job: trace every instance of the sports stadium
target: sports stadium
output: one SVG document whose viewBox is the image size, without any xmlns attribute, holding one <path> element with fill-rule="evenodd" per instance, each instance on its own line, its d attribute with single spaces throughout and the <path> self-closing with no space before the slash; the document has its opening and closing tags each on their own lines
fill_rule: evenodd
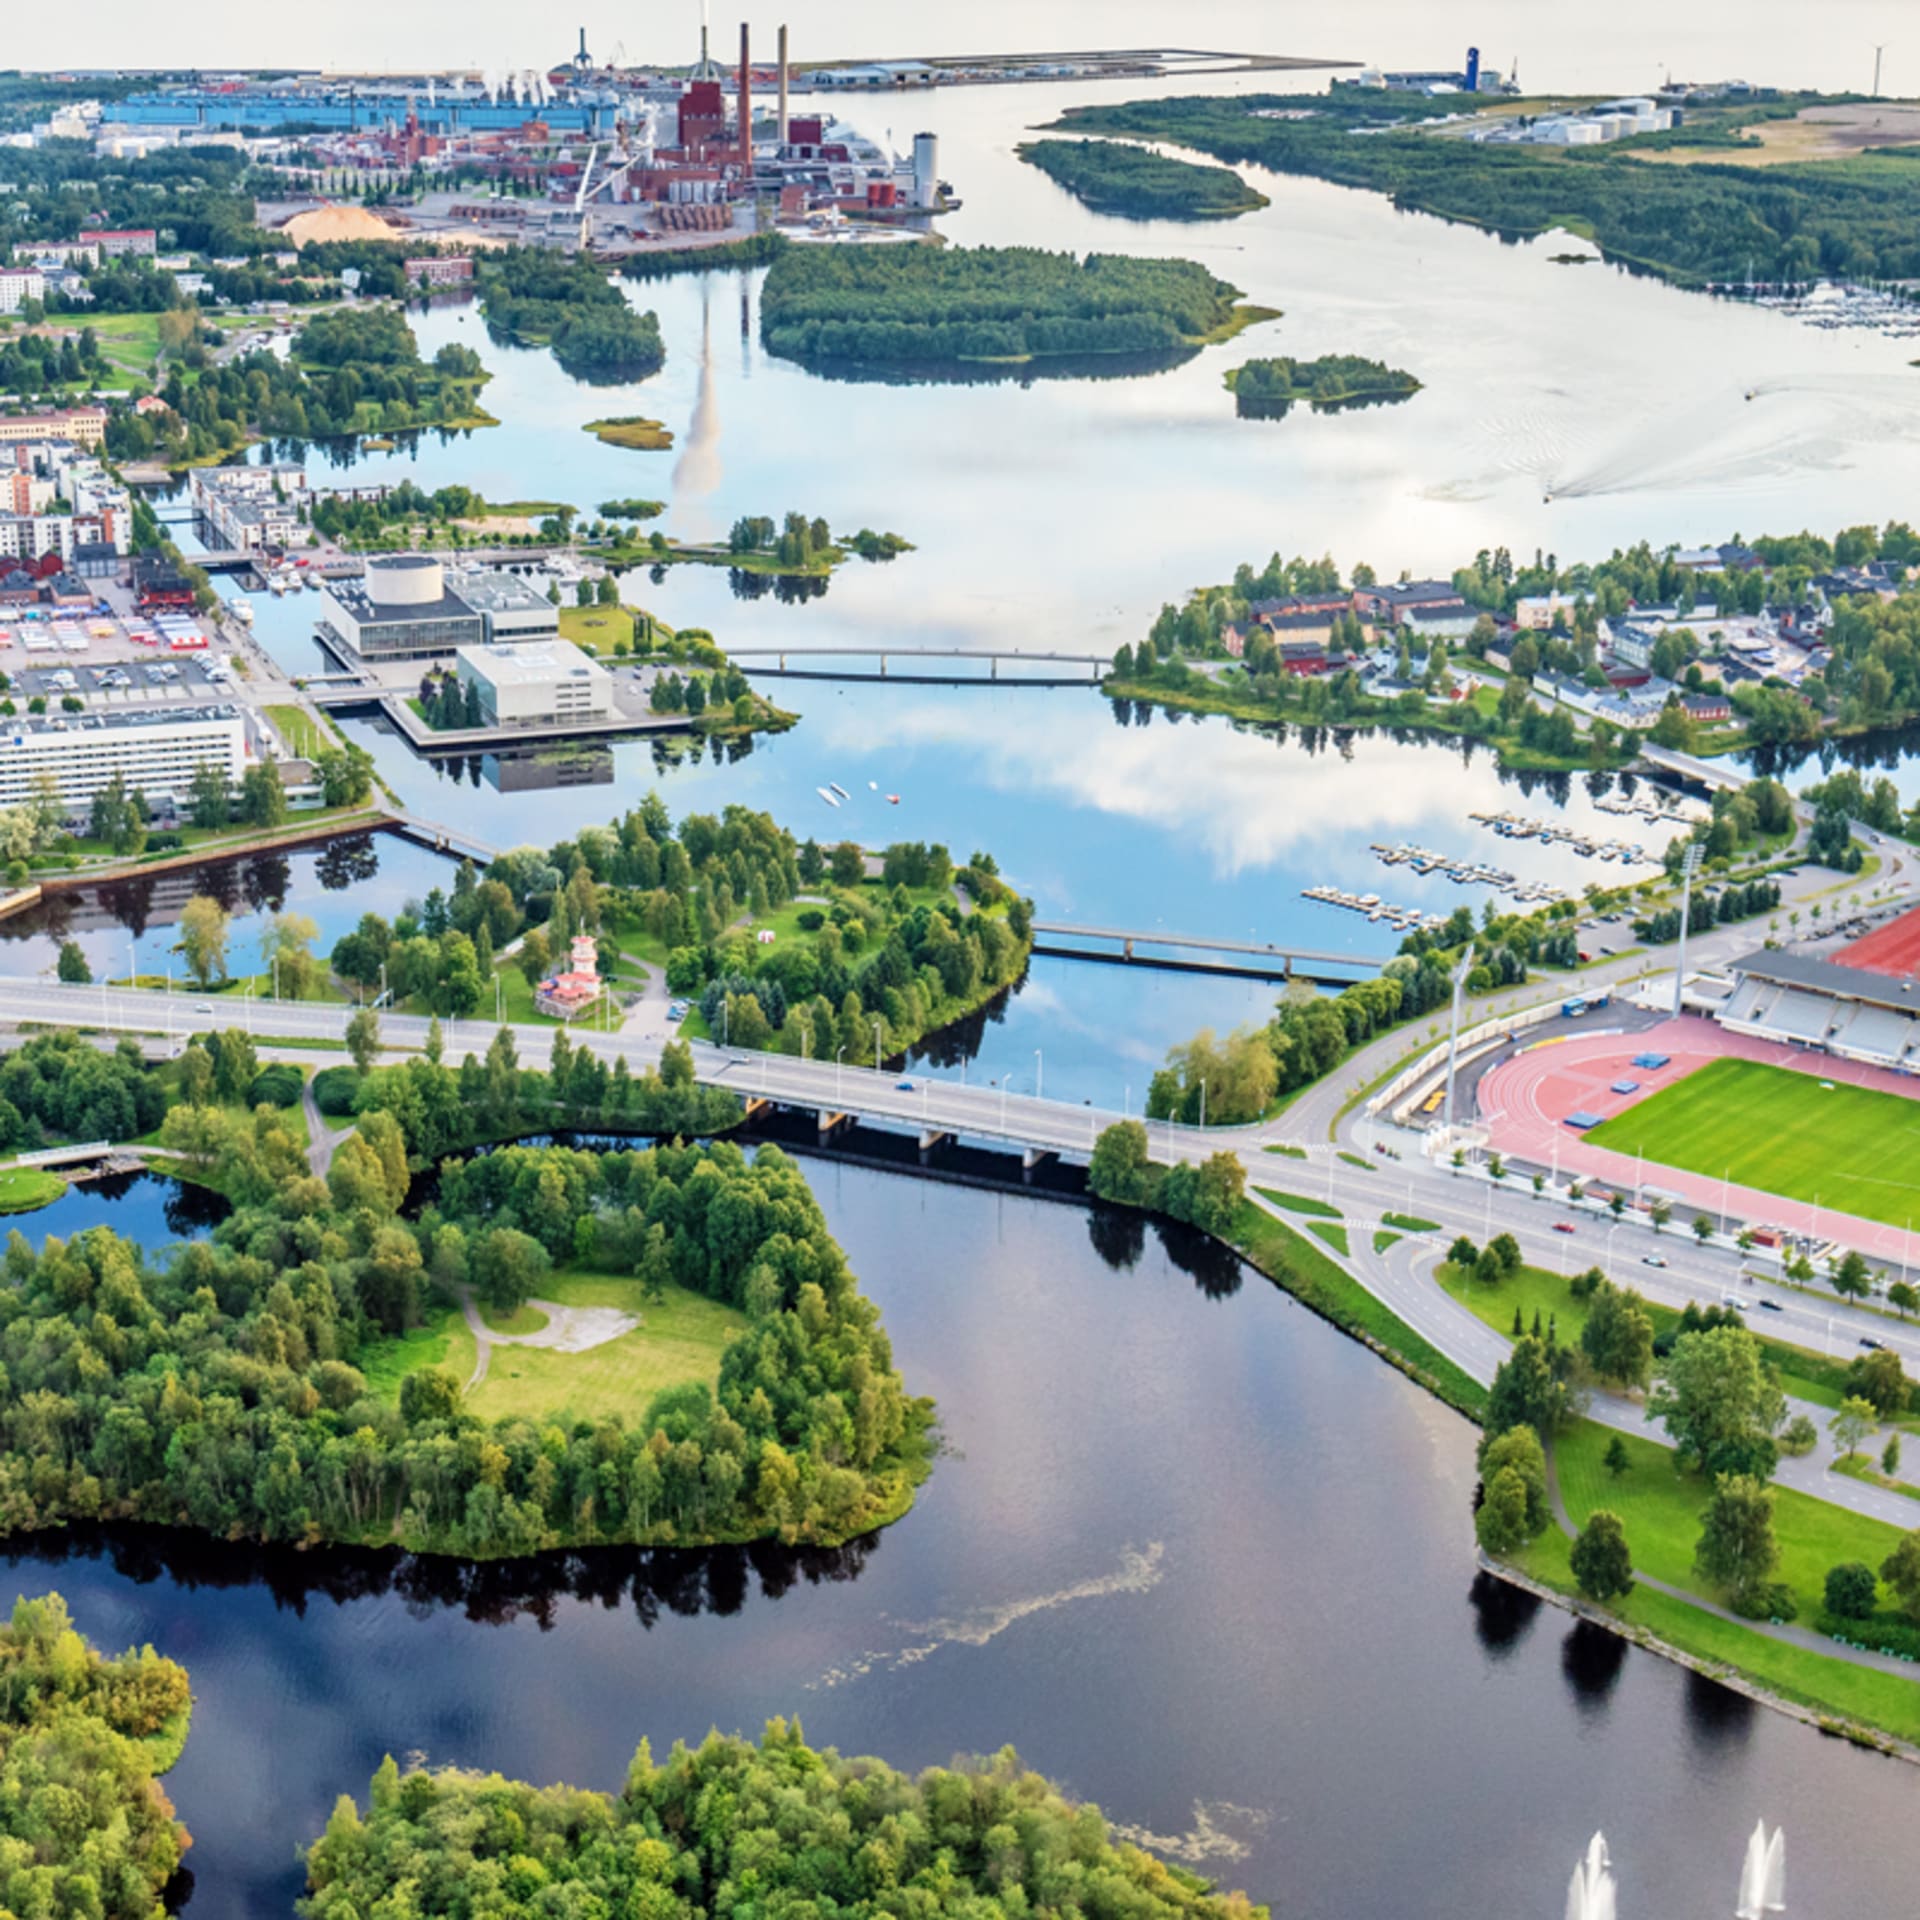
<svg viewBox="0 0 1920 1920">
<path fill-rule="evenodd" d="M 1650 1186 L 1670 1200 L 1677 1221 L 1688 1225 L 1697 1213 L 1772 1229 L 1770 1237 L 1840 1243 L 1887 1262 L 1905 1264 L 1920 1211 L 1920 913 L 1914 911 L 1826 959 L 1759 950 L 1730 965 L 1730 983 L 1710 1013 L 1690 1013 L 1654 1026 L 1556 1032 L 1490 1069 L 1478 1083 L 1478 1119 L 1491 1150 L 1637 1195 Z"/>
</svg>

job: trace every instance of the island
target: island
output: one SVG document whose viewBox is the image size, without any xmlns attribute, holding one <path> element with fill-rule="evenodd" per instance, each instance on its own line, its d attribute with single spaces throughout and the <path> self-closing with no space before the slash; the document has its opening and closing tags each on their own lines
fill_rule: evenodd
<svg viewBox="0 0 1920 1920">
<path fill-rule="evenodd" d="M 1170 158 L 1129 142 L 1108 140 L 1045 140 L 1020 144 L 1015 155 L 1046 174 L 1091 209 L 1132 218 L 1194 220 L 1228 218 L 1269 205 L 1269 201 L 1233 170 Z"/>
<path fill-rule="evenodd" d="M 1906 119 L 1877 102 L 1811 93 L 1676 89 L 1678 106 L 1574 96 L 1513 102 L 1496 96 L 1373 88 L 1338 81 L 1326 93 L 1183 97 L 1086 106 L 1065 113 L 1054 130 L 1173 142 L 1217 158 L 1385 193 L 1396 206 L 1518 237 L 1566 229 L 1594 242 L 1606 257 L 1684 285 L 1740 290 L 1806 282 L 1837 269 L 1855 283 L 1920 276 L 1920 183 L 1899 144 L 1912 138 Z"/>
<path fill-rule="evenodd" d="M 731 1143 L 601 1153 L 520 1145 L 440 1166 L 431 1204 L 406 1215 L 413 1144 L 449 1127 L 472 1140 L 485 1112 L 519 1111 L 590 1073 L 604 1098 L 605 1067 L 561 1049 L 549 1076 L 515 1068 L 505 1033 L 484 1062 L 388 1068 L 320 1178 L 299 1166 L 264 1167 L 214 1238 L 149 1254 L 109 1229 L 10 1251 L 12 1359 L 0 1398 L 10 1443 L 0 1457 L 6 1533 L 100 1518 L 195 1527 L 220 1538 L 392 1545 L 475 1560 L 599 1543 L 843 1542 L 905 1513 L 930 1460 L 932 1404 L 906 1393 L 873 1305 L 863 1297 L 799 1169 L 775 1147 L 748 1159 Z M 228 1132 L 212 1160 L 245 1178 L 245 1158 Z M 487 1363 L 501 1341 L 514 1343 L 512 1365 Z M 56 1421 L 58 1452 L 33 1439 Z"/>
<path fill-rule="evenodd" d="M 1320 410 L 1403 399 L 1418 391 L 1421 383 L 1410 374 L 1358 356 L 1327 355 L 1304 361 L 1283 357 L 1254 359 L 1224 374 L 1224 385 L 1235 395 L 1237 411 L 1242 418 L 1282 418 L 1296 402 L 1305 402 Z"/>
<path fill-rule="evenodd" d="M 658 371 L 665 356 L 656 314 L 631 307 L 606 272 L 587 258 L 512 247 L 480 258 L 475 282 L 488 327 L 500 337 L 519 344 L 546 344 L 564 371 L 589 384 L 623 384 Z"/>
<path fill-rule="evenodd" d="M 1113 1837 L 1098 1808 L 1069 1802 L 1050 1781 L 1023 1768 L 1013 1750 L 905 1776 L 878 1760 L 808 1747 L 799 1721 L 771 1720 L 758 1744 L 712 1731 L 695 1749 L 677 1741 L 663 1764 L 641 1742 L 617 1797 L 561 1785 L 541 1786 L 458 1769 L 398 1768 L 390 1755 L 372 1778 L 366 1815 L 344 1796 L 307 1854 L 306 1920 L 350 1920 L 400 1909 L 423 1920 L 465 1915 L 481 1888 L 540 1888 L 540 1912 L 632 1915 L 735 1911 L 743 1881 L 751 1881 L 754 1910 L 777 1914 L 822 1910 L 821 1888 L 837 1889 L 831 1910 L 849 1920 L 952 1912 L 977 1920 L 1022 1920 L 1030 1914 L 1128 1915 L 1134 1920 L 1265 1920 L 1268 1910 Z"/>
<path fill-rule="evenodd" d="M 585 424 L 582 430 L 591 433 L 604 444 L 640 451 L 669 451 L 674 444 L 674 435 L 662 422 L 645 416 L 633 415 L 594 420 Z"/>
<path fill-rule="evenodd" d="M 959 372 L 1113 360 L 1126 368 L 1170 366 L 1274 313 L 1242 303 L 1240 291 L 1195 262 L 1011 247 L 952 248 L 902 245 L 849 248 L 791 247 L 780 253 L 767 273 L 761 296 L 761 336 L 770 353 L 881 376 Z"/>
<path fill-rule="evenodd" d="M 106 1659 L 75 1630 L 64 1598 L 53 1592 L 40 1599 L 18 1597 L 0 1639 L 0 1910 L 23 1915 L 104 1915 L 109 1920 L 162 1920 L 169 1908 L 163 1897 L 192 1841 L 157 1780 L 176 1764 L 187 1738 L 192 1702 L 187 1672 L 149 1647 Z"/>
</svg>

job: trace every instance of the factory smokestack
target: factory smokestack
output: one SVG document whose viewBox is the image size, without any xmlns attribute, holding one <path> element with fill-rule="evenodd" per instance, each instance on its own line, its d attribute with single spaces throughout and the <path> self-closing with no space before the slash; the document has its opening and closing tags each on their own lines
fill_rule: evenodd
<svg viewBox="0 0 1920 1920">
<path fill-rule="evenodd" d="M 789 73 L 788 28 L 783 23 L 778 30 L 778 76 L 777 141 L 783 151 L 788 142 L 789 100 Z"/>
<path fill-rule="evenodd" d="M 752 135 L 752 114 L 750 94 L 750 51 L 748 22 L 742 21 L 740 33 L 740 55 L 738 89 L 738 107 L 740 158 L 743 174 L 750 176 L 753 168 Z"/>
</svg>

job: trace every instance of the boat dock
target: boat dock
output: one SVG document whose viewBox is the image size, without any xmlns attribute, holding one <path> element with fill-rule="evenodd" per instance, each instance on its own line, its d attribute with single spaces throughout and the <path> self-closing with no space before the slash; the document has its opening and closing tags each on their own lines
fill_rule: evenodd
<svg viewBox="0 0 1920 1920">
<path fill-rule="evenodd" d="M 1418 930 L 1436 931 L 1446 926 L 1446 918 L 1423 910 L 1383 901 L 1375 894 L 1354 895 L 1329 884 L 1302 889 L 1302 898 L 1365 914 L 1369 921 L 1384 924 L 1402 933 Z"/>
<path fill-rule="evenodd" d="M 1409 867 L 1423 878 L 1437 873 L 1459 885 L 1482 885 L 1521 902 L 1550 903 L 1571 897 L 1567 890 L 1545 882 L 1525 881 L 1509 871 L 1479 862 L 1460 860 L 1438 851 L 1406 843 L 1390 846 L 1375 842 L 1370 849 L 1384 865 Z"/>
<path fill-rule="evenodd" d="M 1506 838 L 1565 845 L 1581 856 L 1629 865 L 1657 866 L 1661 863 L 1640 844 L 1621 840 L 1599 840 L 1588 834 L 1550 822 L 1503 812 L 1499 813 L 1474 813 L 1468 817 Z"/>
<path fill-rule="evenodd" d="M 1711 818 L 1710 814 L 1668 803 L 1663 800 L 1644 795 L 1627 796 L 1605 794 L 1594 798 L 1593 803 L 1597 810 L 1617 815 L 1634 816 L 1682 827 L 1704 824 Z"/>
</svg>

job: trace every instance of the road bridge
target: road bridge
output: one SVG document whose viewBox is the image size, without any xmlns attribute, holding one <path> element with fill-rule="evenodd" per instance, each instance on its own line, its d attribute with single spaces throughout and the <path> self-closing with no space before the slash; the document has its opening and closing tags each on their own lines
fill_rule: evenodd
<svg viewBox="0 0 1920 1920">
<path fill-rule="evenodd" d="M 1746 786 L 1752 776 L 1742 769 L 1729 763 L 1705 760 L 1689 754 L 1648 744 L 1641 748 L 1640 759 L 1648 768 L 1712 788 L 1737 790 Z"/>
<path fill-rule="evenodd" d="M 910 683 L 967 681 L 979 676 L 918 673 L 912 664 L 904 671 L 894 671 L 893 662 L 939 660 L 987 662 L 987 682 L 1001 682 L 1001 662 L 1025 667 L 1085 669 L 1073 672 L 1023 672 L 1009 674 L 1003 684 L 1029 686 L 1097 685 L 1110 665 L 1107 656 L 1066 652 L 927 646 L 772 646 L 729 647 L 729 657 L 752 673 L 771 676 L 847 679 L 891 679 Z M 878 672 L 828 668 L 817 663 L 834 660 L 878 660 Z M 749 663 L 770 660 L 774 665 L 754 665 Z"/>
<path fill-rule="evenodd" d="M 1280 947 L 1274 944 L 1196 936 L 1152 930 L 1121 929 L 1034 920 L 1035 952 L 1049 956 L 1145 966 L 1166 970 L 1226 973 L 1261 979 L 1302 980 L 1343 985 L 1376 974 L 1385 961 L 1380 957 Z M 1214 954 L 1230 957 L 1213 961 L 1180 957 L 1191 953 Z M 1049 943 L 1063 939 L 1095 945 L 1060 946 Z M 1177 950 L 1173 953 L 1141 952 L 1141 948 Z"/>
</svg>

